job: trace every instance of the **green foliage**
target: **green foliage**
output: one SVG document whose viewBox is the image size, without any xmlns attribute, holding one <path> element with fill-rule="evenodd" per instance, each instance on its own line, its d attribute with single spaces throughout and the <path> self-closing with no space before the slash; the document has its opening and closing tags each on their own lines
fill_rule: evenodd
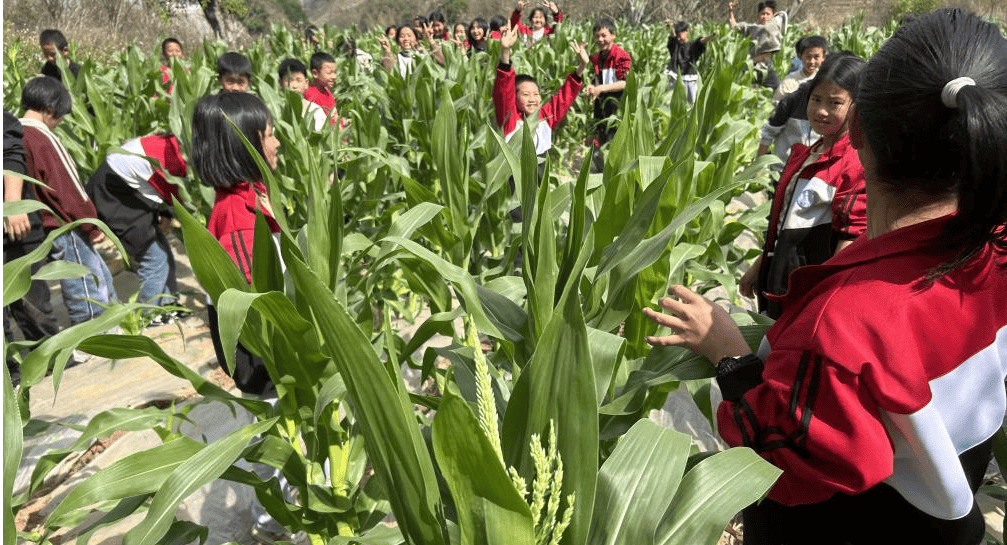
<svg viewBox="0 0 1007 545">
<path fill-rule="evenodd" d="M 908 14 L 920 14 L 929 13 L 941 6 L 940 0 L 895 0 L 892 4 L 890 9 L 889 16 L 889 20 L 899 20 L 904 16 Z"/>
</svg>

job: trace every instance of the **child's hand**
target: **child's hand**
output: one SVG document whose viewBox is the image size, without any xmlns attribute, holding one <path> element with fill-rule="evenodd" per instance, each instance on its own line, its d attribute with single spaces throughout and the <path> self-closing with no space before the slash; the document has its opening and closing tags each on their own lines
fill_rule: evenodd
<svg viewBox="0 0 1007 545">
<path fill-rule="evenodd" d="M 391 47 L 389 42 L 386 36 L 381 35 L 377 38 L 384 52 L 391 53 Z"/>
<path fill-rule="evenodd" d="M 587 51 L 586 44 L 579 44 L 575 41 L 570 43 L 577 56 L 578 54 L 579 63 L 577 71 L 578 76 L 582 76 L 585 69 L 590 59 Z"/>
<path fill-rule="evenodd" d="M 523 0 L 519 0 L 517 4 L 516 10 L 520 12 L 521 10 L 522 12 L 525 6 L 525 2 Z"/>
<path fill-rule="evenodd" d="M 427 39 L 429 44 L 434 45 L 434 37 L 432 27 L 432 23 L 427 22 L 423 24 L 424 33 Z"/>
<path fill-rule="evenodd" d="M 517 30 L 509 26 L 501 27 L 501 36 L 500 41 L 503 48 L 509 50 L 517 42 L 518 34 Z"/>
<path fill-rule="evenodd" d="M 547 7 L 550 11 L 551 13 L 555 14 L 559 12 L 559 10 L 558 6 L 555 2 L 551 1 L 543 0 L 543 5 Z"/>
<path fill-rule="evenodd" d="M 734 1 L 729 2 L 727 6 L 729 11 L 733 11 L 738 5 L 738 1 L 736 0 L 732 0 Z"/>
<path fill-rule="evenodd" d="M 599 96 L 601 92 L 596 85 L 588 85 L 584 90 L 585 93 L 593 99 L 595 99 Z"/>
</svg>

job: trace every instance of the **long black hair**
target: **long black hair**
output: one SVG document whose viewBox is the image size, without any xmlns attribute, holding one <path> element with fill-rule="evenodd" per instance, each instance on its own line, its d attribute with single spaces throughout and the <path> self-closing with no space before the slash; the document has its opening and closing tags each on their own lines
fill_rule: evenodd
<svg viewBox="0 0 1007 545">
<path fill-rule="evenodd" d="M 893 194 L 935 201 L 950 197 L 957 198 L 958 213 L 947 225 L 943 240 L 957 255 L 934 272 L 938 274 L 960 267 L 979 249 L 990 242 L 1007 249 L 1007 121 L 1007 43 L 996 26 L 960 9 L 942 9 L 903 25 L 872 59 L 863 72 L 857 104 L 861 125 L 874 157 L 882 186 Z M 941 98 L 947 83 L 961 77 L 971 78 L 975 84 L 960 87 L 950 105 Z"/>
<path fill-rule="evenodd" d="M 248 93 L 229 93 L 223 92 L 205 97 L 196 104 L 192 122 L 192 143 L 190 157 L 192 166 L 205 184 L 215 187 L 229 187 L 244 181 L 261 181 L 263 177 L 255 161 L 228 120 L 228 117 L 251 144 L 259 155 L 264 156 L 261 142 L 267 126 L 272 120 L 269 110 L 260 98 Z"/>
</svg>

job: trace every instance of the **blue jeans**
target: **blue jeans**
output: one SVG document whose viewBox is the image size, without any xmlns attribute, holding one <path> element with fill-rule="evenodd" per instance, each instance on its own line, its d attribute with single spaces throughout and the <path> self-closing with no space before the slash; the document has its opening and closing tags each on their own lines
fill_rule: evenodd
<svg viewBox="0 0 1007 545">
<path fill-rule="evenodd" d="M 106 264 L 90 243 L 84 240 L 75 229 L 56 238 L 53 242 L 49 257 L 52 261 L 59 260 L 82 264 L 93 273 L 81 278 L 61 279 L 60 283 L 63 301 L 67 309 L 71 324 L 75 325 L 96 317 L 102 313 L 102 308 L 88 299 L 104 304 L 112 303 L 117 301 L 111 274 Z"/>
<path fill-rule="evenodd" d="M 161 306 L 176 303 L 178 289 L 177 284 L 175 260 L 166 235 L 158 229 L 156 238 L 144 252 L 133 257 L 137 263 L 137 273 L 140 279 L 138 302 L 149 303 Z M 161 296 L 166 293 L 170 296 Z"/>
</svg>

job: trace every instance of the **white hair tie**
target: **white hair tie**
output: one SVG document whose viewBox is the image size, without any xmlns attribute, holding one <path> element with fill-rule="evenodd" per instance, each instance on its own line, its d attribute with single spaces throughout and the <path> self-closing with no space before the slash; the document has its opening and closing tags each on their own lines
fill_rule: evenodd
<svg viewBox="0 0 1007 545">
<path fill-rule="evenodd" d="M 941 99 L 944 105 L 949 108 L 956 109 L 957 107 L 957 95 L 961 88 L 971 85 L 976 85 L 975 81 L 971 78 L 967 77 L 959 77 L 946 83 L 941 94 Z"/>
</svg>

